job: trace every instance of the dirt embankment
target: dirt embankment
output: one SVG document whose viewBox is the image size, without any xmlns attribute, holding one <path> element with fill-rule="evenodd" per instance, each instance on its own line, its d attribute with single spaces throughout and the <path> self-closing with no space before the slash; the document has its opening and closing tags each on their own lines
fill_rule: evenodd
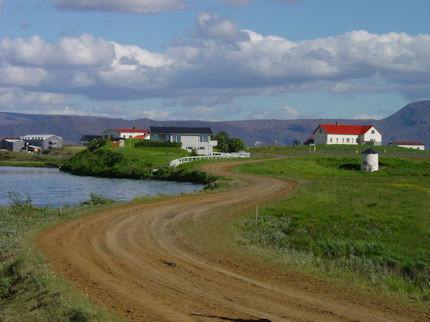
<svg viewBox="0 0 430 322">
<path fill-rule="evenodd" d="M 417 312 L 412 309 L 382 303 L 369 297 L 359 296 L 348 290 L 332 286 L 326 282 L 307 278 L 297 273 L 279 271 L 253 259 L 237 258 L 234 253 L 221 254 L 201 245 L 192 238 L 181 238 L 180 228 L 187 222 L 211 217 L 219 223 L 230 220 L 224 216 L 246 212 L 255 207 L 256 203 L 263 204 L 286 195 L 294 187 L 295 183 L 279 179 L 230 173 L 233 163 L 214 163 L 205 165 L 205 170 L 224 175 L 234 176 L 247 183 L 239 188 L 231 191 L 186 196 L 148 204 L 130 205 L 67 222 L 43 232 L 38 238 L 38 245 L 51 263 L 57 274 L 64 277 L 99 304 L 127 319 L 143 321 L 214 321 L 218 320 L 237 321 L 274 321 L 289 320 L 294 321 L 377 320 L 386 321 L 430 319 L 426 312 Z M 212 227 L 204 227 L 209 231 Z"/>
</svg>

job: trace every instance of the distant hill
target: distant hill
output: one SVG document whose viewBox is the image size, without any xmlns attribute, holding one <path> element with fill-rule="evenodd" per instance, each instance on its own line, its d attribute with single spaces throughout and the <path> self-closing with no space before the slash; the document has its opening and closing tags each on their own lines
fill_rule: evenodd
<svg viewBox="0 0 430 322">
<path fill-rule="evenodd" d="M 0 137 L 15 137 L 27 134 L 52 133 L 63 137 L 66 143 L 77 143 L 83 134 L 101 134 L 104 130 L 112 128 L 130 128 L 134 126 L 145 129 L 151 126 L 192 126 L 203 127 L 208 126 L 212 128 L 213 132 L 225 131 L 234 137 L 239 137 L 249 146 L 253 146 L 257 141 L 265 145 L 290 145 L 296 140 L 305 141 L 319 123 L 334 123 L 338 121 L 345 124 L 372 124 L 382 131 L 384 144 L 394 140 L 411 141 L 422 141 L 428 150 L 430 146 L 430 100 L 411 103 L 392 115 L 382 120 L 357 120 L 343 119 L 339 120 L 325 119 L 278 120 L 272 119 L 216 122 L 196 121 L 157 121 L 148 119 L 128 120 L 99 117 L 58 115 L 40 115 L 0 112 Z"/>
</svg>

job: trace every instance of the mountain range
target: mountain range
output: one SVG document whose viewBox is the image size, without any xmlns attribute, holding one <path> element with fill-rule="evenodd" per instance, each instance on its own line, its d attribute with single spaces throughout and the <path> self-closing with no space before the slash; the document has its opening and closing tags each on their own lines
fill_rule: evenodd
<svg viewBox="0 0 430 322">
<path fill-rule="evenodd" d="M 264 145 L 291 145 L 295 140 L 304 141 L 310 136 L 319 123 L 333 124 L 337 121 L 343 124 L 373 125 L 383 133 L 383 143 L 386 144 L 392 141 L 420 141 L 430 148 L 430 99 L 411 103 L 407 105 L 392 115 L 381 120 L 323 119 L 308 119 L 286 120 L 271 119 L 257 120 L 229 121 L 159 121 L 147 119 L 128 120 L 102 117 L 63 115 L 24 114 L 5 112 L 0 112 L 0 138 L 7 137 L 16 137 L 28 134 L 55 134 L 62 137 L 66 143 L 77 144 L 83 134 L 101 134 L 104 130 L 114 128 L 130 128 L 134 127 L 146 129 L 150 126 L 183 126 L 210 127 L 214 133 L 225 130 L 230 136 L 240 138 L 249 146 L 253 146 L 257 141 Z"/>
</svg>

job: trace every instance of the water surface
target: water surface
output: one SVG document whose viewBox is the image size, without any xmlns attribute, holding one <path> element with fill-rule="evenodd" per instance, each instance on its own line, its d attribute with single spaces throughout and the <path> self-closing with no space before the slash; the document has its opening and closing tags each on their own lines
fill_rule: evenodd
<svg viewBox="0 0 430 322">
<path fill-rule="evenodd" d="M 20 194 L 23 199 L 30 195 L 33 205 L 40 207 L 47 206 L 58 208 L 60 203 L 60 196 L 63 205 L 67 204 L 74 206 L 90 198 L 90 194 L 93 193 L 119 201 L 129 201 L 138 196 L 153 196 L 161 193 L 166 194 L 176 194 L 200 191 L 204 186 L 200 184 L 183 183 L 160 181 L 122 179 L 100 178 L 84 176 L 77 176 L 62 172 L 57 169 L 47 168 L 17 167 L 0 167 L 0 206 L 9 206 L 9 201 L 8 192 L 15 192 Z"/>
</svg>

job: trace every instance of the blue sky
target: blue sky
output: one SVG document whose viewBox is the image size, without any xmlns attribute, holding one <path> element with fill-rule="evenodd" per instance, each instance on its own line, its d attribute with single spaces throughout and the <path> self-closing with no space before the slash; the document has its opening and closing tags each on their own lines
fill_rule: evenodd
<svg viewBox="0 0 430 322">
<path fill-rule="evenodd" d="M 215 120 L 325 118 L 380 118 L 388 116 L 411 101 L 430 98 L 430 1 L 367 0 L 135 0 L 0 0 L 0 111 L 27 113 L 94 115 L 133 119 L 146 117 L 160 120 L 183 119 Z"/>
</svg>

